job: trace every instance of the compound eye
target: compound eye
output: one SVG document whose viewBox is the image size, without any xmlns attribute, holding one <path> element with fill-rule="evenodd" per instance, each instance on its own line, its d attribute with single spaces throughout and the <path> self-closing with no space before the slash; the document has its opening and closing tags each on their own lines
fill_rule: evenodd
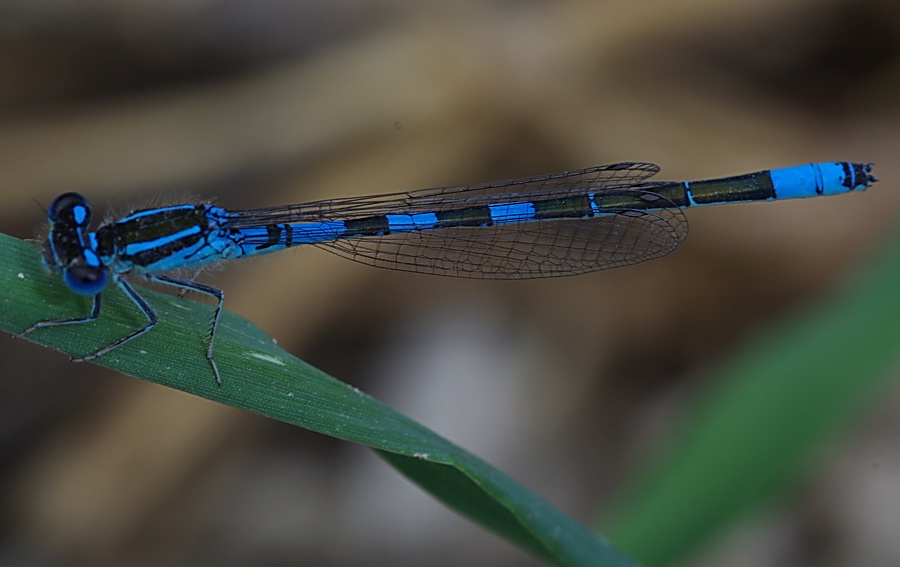
<svg viewBox="0 0 900 567">
<path fill-rule="evenodd" d="M 102 267 L 86 266 L 74 266 L 64 270 L 64 280 L 69 288 L 76 293 L 87 296 L 94 296 L 101 292 L 105 286 L 108 278 L 106 270 Z"/>
<path fill-rule="evenodd" d="M 52 203 L 48 211 L 48 216 L 51 222 L 57 222 L 70 220 L 79 225 L 87 225 L 90 221 L 90 208 L 86 199 L 81 195 L 77 193 L 66 193 L 57 197 Z"/>
</svg>

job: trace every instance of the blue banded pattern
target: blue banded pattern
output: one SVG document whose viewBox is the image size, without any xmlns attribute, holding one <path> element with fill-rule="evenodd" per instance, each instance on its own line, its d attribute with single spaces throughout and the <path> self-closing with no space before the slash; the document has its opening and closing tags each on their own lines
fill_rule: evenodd
<svg viewBox="0 0 900 567">
<path fill-rule="evenodd" d="M 39 328 L 88 322 L 100 316 L 102 292 L 111 278 L 147 318 L 145 326 L 80 360 L 92 360 L 150 330 L 158 320 L 155 311 L 123 276 L 132 272 L 153 281 L 209 295 L 217 300 L 207 344 L 207 356 L 219 385 L 222 381 L 213 356 L 213 341 L 224 299 L 221 289 L 163 274 L 171 270 L 200 267 L 211 262 L 265 254 L 308 243 L 357 262 L 393 269 L 470 278 L 515 279 L 566 276 L 639 263 L 671 253 L 688 234 L 683 209 L 703 205 L 834 195 L 867 188 L 876 181 L 871 164 L 829 162 L 765 171 L 732 177 L 692 182 L 647 181 L 660 169 L 654 164 L 627 162 L 592 167 L 569 172 L 489 183 L 331 200 L 235 212 L 207 204 L 187 204 L 140 210 L 90 232 L 91 210 L 85 198 L 74 192 L 59 196 L 47 211 L 51 230 L 43 249 L 46 268 L 60 273 L 70 289 L 77 294 L 94 297 L 92 312 L 84 317 L 37 322 L 18 336 L 22 336 Z"/>
</svg>

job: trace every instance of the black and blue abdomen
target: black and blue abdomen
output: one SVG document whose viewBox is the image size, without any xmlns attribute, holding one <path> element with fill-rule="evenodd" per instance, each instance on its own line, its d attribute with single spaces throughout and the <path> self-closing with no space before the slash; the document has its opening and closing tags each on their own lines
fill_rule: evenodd
<svg viewBox="0 0 900 567">
<path fill-rule="evenodd" d="M 655 190 L 680 207 L 685 207 L 753 201 L 761 201 L 835 195 L 868 188 L 875 179 L 871 174 L 872 164 L 844 162 L 827 162 L 763 171 L 749 174 L 716 179 L 671 184 Z"/>
</svg>

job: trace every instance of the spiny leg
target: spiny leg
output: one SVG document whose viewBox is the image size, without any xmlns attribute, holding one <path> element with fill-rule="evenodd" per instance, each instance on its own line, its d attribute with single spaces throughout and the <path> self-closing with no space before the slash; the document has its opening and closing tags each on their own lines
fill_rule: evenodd
<svg viewBox="0 0 900 567">
<path fill-rule="evenodd" d="M 209 335 L 207 351 L 207 358 L 211 365 L 214 372 L 217 384 L 221 386 L 222 382 L 217 366 L 213 356 L 213 344 L 221 312 L 224 302 L 224 292 L 214 287 L 187 280 L 182 280 L 163 275 L 155 274 L 147 274 L 146 277 L 151 280 L 181 288 L 185 290 L 195 291 L 209 295 L 217 300 L 217 304 L 214 312 Z"/>
<path fill-rule="evenodd" d="M 117 276 L 116 281 L 119 286 L 137 306 L 148 319 L 148 323 L 139 329 L 103 348 L 91 354 L 81 357 L 71 357 L 72 362 L 81 362 L 93 360 L 105 354 L 147 331 L 157 323 L 158 317 L 150 305 L 121 277 Z M 98 319 L 101 311 L 102 294 L 95 294 L 93 298 L 93 306 L 90 314 L 84 317 L 64 319 L 39 321 L 15 337 L 20 338 L 33 331 L 40 328 L 72 324 L 86 323 Z"/>
<path fill-rule="evenodd" d="M 144 333 L 148 331 L 155 326 L 158 321 L 158 317 L 156 313 L 145 299 L 126 281 L 122 277 L 117 275 L 115 278 L 117 284 L 135 304 L 147 318 L 148 322 L 146 325 L 134 331 L 128 335 L 99 350 L 92 354 L 79 358 L 72 358 L 72 362 L 80 362 L 92 360 L 101 356 Z M 99 314 L 99 300 L 100 294 L 96 296 L 95 305 Z"/>
</svg>

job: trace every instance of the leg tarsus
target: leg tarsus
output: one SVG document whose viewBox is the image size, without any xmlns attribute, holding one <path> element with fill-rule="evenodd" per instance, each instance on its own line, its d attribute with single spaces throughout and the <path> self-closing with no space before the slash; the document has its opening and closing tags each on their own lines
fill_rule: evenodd
<svg viewBox="0 0 900 567">
<path fill-rule="evenodd" d="M 34 331 L 40 328 L 44 328 L 72 324 L 77 324 L 89 322 L 95 320 L 99 317 L 101 309 L 101 294 L 98 294 L 93 297 L 93 304 L 91 312 L 88 316 L 63 319 L 47 320 L 37 322 L 30 327 L 19 333 L 13 336 L 17 339 L 21 338 Z"/>
</svg>

